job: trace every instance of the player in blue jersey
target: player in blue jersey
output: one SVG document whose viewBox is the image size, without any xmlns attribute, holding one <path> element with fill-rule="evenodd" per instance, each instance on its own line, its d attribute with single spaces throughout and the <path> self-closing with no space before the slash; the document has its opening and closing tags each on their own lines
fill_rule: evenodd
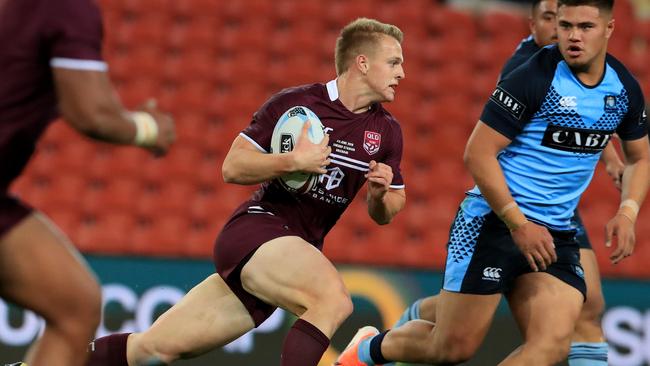
<svg viewBox="0 0 650 366">
<path fill-rule="evenodd" d="M 588 288 L 586 300 L 581 311 L 572 340 L 569 361 L 569 366 L 579 366 L 587 363 L 592 366 L 607 365 L 608 353 L 608 346 L 605 340 L 601 325 L 601 317 L 605 307 L 605 302 L 601 286 L 597 260 L 585 228 L 579 215 L 577 209 L 572 220 L 577 231 L 576 238 L 580 246 L 580 261 L 585 273 L 585 280 Z M 522 64 L 543 47 L 557 42 L 556 22 L 557 8 L 557 0 L 538 0 L 533 2 L 530 20 L 531 35 L 522 40 L 512 56 L 505 64 L 500 75 L 499 80 Z M 393 328 L 399 327 L 410 320 L 419 319 L 435 322 L 435 314 L 437 295 L 415 301 L 408 307 Z M 614 146 L 610 143 L 602 152 L 601 160 L 605 165 L 607 172 L 613 180 L 616 187 L 620 189 L 624 165 L 618 155 Z"/>
<path fill-rule="evenodd" d="M 634 226 L 639 207 L 645 197 L 649 175 L 650 153 L 647 140 L 647 117 L 644 110 L 644 99 L 639 85 L 621 63 L 606 53 L 607 43 L 613 31 L 612 0 L 558 0 L 558 45 L 545 48 L 502 80 L 490 98 L 466 148 L 465 162 L 477 185 L 462 203 L 451 230 L 443 289 L 437 299 L 435 323 L 419 320 L 410 321 L 401 327 L 380 334 L 371 326 L 361 329 L 337 361 L 339 365 L 349 366 L 382 364 L 393 361 L 445 364 L 457 364 L 471 358 L 486 334 L 502 294 L 506 294 L 512 312 L 524 336 L 524 344 L 508 356 L 500 365 L 553 365 L 566 357 L 586 291 L 574 227 L 570 221 L 580 196 L 589 183 L 600 155 L 615 131 L 621 137 L 626 163 L 619 210 L 606 226 L 608 247 L 617 242 L 610 259 L 615 263 L 630 255 L 634 247 Z"/>
</svg>

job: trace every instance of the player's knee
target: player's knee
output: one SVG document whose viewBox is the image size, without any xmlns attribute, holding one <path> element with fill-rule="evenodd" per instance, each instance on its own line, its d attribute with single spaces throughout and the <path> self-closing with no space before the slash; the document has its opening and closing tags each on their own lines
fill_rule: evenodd
<svg viewBox="0 0 650 366">
<path fill-rule="evenodd" d="M 340 324 L 349 317 L 353 310 L 353 304 L 350 296 L 342 281 L 339 280 L 335 281 L 330 281 L 327 285 L 322 288 L 314 290 L 311 296 L 311 300 L 307 307 L 319 313 L 326 314 L 328 318 L 338 325 Z"/>
<path fill-rule="evenodd" d="M 605 301 L 601 291 L 599 293 L 588 295 L 586 301 L 583 305 L 580 316 L 580 321 L 584 321 L 594 323 L 600 323 L 601 316 L 604 312 L 605 308 Z"/>
<path fill-rule="evenodd" d="M 101 320 L 101 288 L 95 281 L 88 281 L 79 286 L 75 286 L 72 297 L 67 297 L 65 303 L 61 303 L 53 302 L 46 313 L 42 314 L 46 320 L 48 327 L 54 328 L 64 337 L 76 339 L 82 339 L 84 344 L 91 339 L 95 332 Z"/>
<path fill-rule="evenodd" d="M 338 291 L 333 292 L 328 296 L 328 300 L 324 302 L 325 306 L 331 311 L 333 319 L 339 324 L 340 324 L 346 319 L 350 316 L 353 310 L 353 304 L 350 296 L 348 292 L 344 289 L 338 289 Z"/>
</svg>

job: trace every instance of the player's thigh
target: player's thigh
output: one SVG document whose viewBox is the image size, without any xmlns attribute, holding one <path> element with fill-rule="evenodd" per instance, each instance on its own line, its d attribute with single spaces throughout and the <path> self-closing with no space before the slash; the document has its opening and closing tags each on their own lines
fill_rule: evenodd
<svg viewBox="0 0 650 366">
<path fill-rule="evenodd" d="M 267 303 L 287 309 L 297 315 L 301 315 L 308 307 L 318 305 L 326 305 L 323 301 L 350 297 L 341 278 L 333 264 L 315 247 L 298 236 L 285 236 L 270 240 L 257 249 L 250 259 L 242 268 L 241 277 L 242 284 L 246 291 Z"/>
<path fill-rule="evenodd" d="M 517 279 L 514 287 L 508 297 L 509 305 L 516 321 L 523 334 L 527 344 L 558 345 L 568 348 L 575 324 L 581 310 L 583 301 L 583 296 L 581 292 L 558 278 L 543 272 L 524 274 Z"/>
<path fill-rule="evenodd" d="M 166 355 L 187 356 L 193 356 L 201 354 L 228 343 L 254 328 L 254 322 L 247 310 L 219 275 L 213 274 L 194 287 L 176 304 L 157 319 L 148 331 L 134 336 L 135 344 L 150 351 L 159 352 Z"/>
<path fill-rule="evenodd" d="M 587 318 L 598 318 L 604 309 L 605 303 L 604 297 L 602 292 L 601 279 L 596 256 L 593 250 L 580 248 L 580 262 L 584 270 L 584 277 L 587 288 L 587 293 L 585 302 L 583 306 L 583 315 Z"/>
<path fill-rule="evenodd" d="M 436 299 L 436 322 L 432 343 L 433 349 L 448 349 L 461 346 L 464 350 L 460 353 L 472 355 L 482 342 L 491 324 L 502 295 L 498 294 L 481 295 L 457 293 L 442 290 Z"/>
<path fill-rule="evenodd" d="M 42 214 L 34 212 L 21 221 L 0 239 L 0 295 L 43 316 L 46 320 L 53 321 L 74 314 L 76 319 L 90 322 L 95 317 L 98 322 L 101 308 L 101 290 L 96 280 L 79 254 L 60 230 Z"/>
</svg>

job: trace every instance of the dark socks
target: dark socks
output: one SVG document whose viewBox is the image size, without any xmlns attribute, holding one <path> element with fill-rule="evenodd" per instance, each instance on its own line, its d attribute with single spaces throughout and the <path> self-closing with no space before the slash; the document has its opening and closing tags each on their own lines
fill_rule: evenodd
<svg viewBox="0 0 650 366">
<path fill-rule="evenodd" d="M 390 363 L 391 361 L 385 359 L 381 351 L 381 343 L 383 339 L 388 331 L 385 331 L 372 338 L 370 342 L 370 355 L 375 364 L 380 365 Z"/>
<path fill-rule="evenodd" d="M 291 328 L 285 339 L 282 351 L 281 360 L 281 366 L 317 366 L 323 354 L 329 345 L 330 341 L 320 330 L 308 322 L 302 319 L 298 319 Z"/>
</svg>

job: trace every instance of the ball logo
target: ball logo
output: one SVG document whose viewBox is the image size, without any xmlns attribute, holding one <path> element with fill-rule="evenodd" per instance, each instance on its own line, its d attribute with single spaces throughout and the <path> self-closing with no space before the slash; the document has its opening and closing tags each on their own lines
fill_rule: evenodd
<svg viewBox="0 0 650 366">
<path fill-rule="evenodd" d="M 365 151 L 370 155 L 372 155 L 378 152 L 380 147 L 381 141 L 381 134 L 376 132 L 370 131 L 365 131 L 364 135 L 364 139 L 363 146 Z"/>
<path fill-rule="evenodd" d="M 501 277 L 501 273 L 502 269 L 501 268 L 493 267 L 485 267 L 483 271 L 483 279 L 486 280 L 495 281 L 499 281 Z"/>
<path fill-rule="evenodd" d="M 280 153 L 286 153 L 292 151 L 294 147 L 294 142 L 293 137 L 291 134 L 287 134 L 283 133 L 280 137 Z"/>
</svg>

